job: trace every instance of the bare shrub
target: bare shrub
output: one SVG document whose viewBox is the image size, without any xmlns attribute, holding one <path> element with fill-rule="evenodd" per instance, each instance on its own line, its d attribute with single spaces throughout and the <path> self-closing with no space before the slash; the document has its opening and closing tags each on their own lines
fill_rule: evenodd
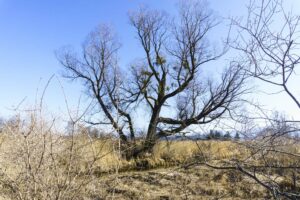
<svg viewBox="0 0 300 200">
<path fill-rule="evenodd" d="M 13 123 L 5 124 L 1 138 L 2 141 L 0 159 L 0 177 L 1 195 L 8 199 L 18 199 L 22 200 L 43 199 L 82 199 L 91 195 L 91 190 L 90 185 L 95 179 L 94 171 L 98 168 L 97 161 L 103 156 L 94 146 L 95 141 L 87 138 L 82 139 L 83 136 L 77 136 L 75 132 L 77 128 L 77 123 L 73 123 L 74 131 L 69 135 L 63 135 L 55 130 L 55 121 L 46 122 L 39 113 L 32 111 L 29 116 L 22 120 L 19 115 Z"/>
</svg>

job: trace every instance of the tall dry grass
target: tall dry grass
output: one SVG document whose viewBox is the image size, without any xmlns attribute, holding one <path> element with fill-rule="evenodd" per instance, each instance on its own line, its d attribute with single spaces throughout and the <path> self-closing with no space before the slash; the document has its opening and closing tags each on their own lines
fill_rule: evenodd
<svg viewBox="0 0 300 200">
<path fill-rule="evenodd" d="M 41 199 L 92 199 L 99 194 L 103 195 L 114 194 L 115 190 L 110 188 L 102 192 L 98 185 L 104 177 L 110 174 L 117 174 L 108 184 L 114 189 L 114 182 L 118 182 L 118 173 L 161 168 L 168 168 L 176 171 L 175 167 L 181 167 L 193 162 L 202 163 L 211 163 L 215 165 L 222 165 L 239 161 L 245 161 L 249 164 L 258 164 L 262 163 L 259 156 L 255 161 L 251 148 L 246 148 L 250 142 L 240 141 L 161 141 L 156 144 L 152 153 L 144 157 L 133 160 L 127 160 L 122 158 L 119 153 L 118 139 L 113 137 L 93 138 L 83 131 L 78 131 L 80 126 L 74 122 L 74 130 L 71 134 L 67 136 L 56 131 L 53 122 L 46 122 L 34 115 L 30 115 L 27 119 L 23 120 L 19 118 L 13 122 L 5 125 L 0 136 L 0 196 L 4 199 L 18 199 L 22 200 Z M 280 183 L 282 187 L 294 187 L 292 183 L 292 177 L 296 173 L 292 170 L 283 172 L 279 171 L 269 170 L 269 175 L 281 180 Z M 241 183 L 241 178 L 228 172 L 228 175 L 224 176 L 219 174 L 214 176 L 209 182 L 211 186 L 216 184 L 218 181 L 222 181 L 222 188 L 233 183 Z M 288 163 L 295 164 L 297 160 L 287 156 L 270 153 L 263 158 L 270 163 Z M 283 147 L 286 151 L 299 154 L 300 150 L 299 146 L 295 144 L 291 144 Z M 226 191 L 232 189 L 232 187 L 228 187 Z M 223 177 L 218 180 L 218 176 Z M 248 182 L 243 182 L 244 186 Z M 238 192 L 232 191 L 234 194 Z"/>
</svg>

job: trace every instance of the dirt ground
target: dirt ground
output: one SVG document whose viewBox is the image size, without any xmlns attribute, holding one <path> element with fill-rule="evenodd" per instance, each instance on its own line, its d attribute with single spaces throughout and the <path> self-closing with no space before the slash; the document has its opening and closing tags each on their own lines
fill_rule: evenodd
<svg viewBox="0 0 300 200">
<path fill-rule="evenodd" d="M 165 169 L 160 169 L 136 172 L 129 172 L 111 175 L 105 175 L 97 185 L 97 188 L 99 196 L 93 198 L 98 200 L 103 199 L 141 199 L 154 200 L 158 199 L 162 200 L 193 199 L 245 199 L 270 199 L 270 197 L 264 189 L 234 171 L 230 172 L 217 171 L 203 167 L 197 167 L 192 169 L 173 168 Z"/>
</svg>

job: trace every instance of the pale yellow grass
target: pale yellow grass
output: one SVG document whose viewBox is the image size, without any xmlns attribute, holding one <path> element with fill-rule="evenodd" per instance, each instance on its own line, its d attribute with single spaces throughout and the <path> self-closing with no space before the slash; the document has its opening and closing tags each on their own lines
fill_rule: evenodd
<svg viewBox="0 0 300 200">
<path fill-rule="evenodd" d="M 80 144 L 79 153 L 83 155 L 87 158 L 94 154 L 97 154 L 99 159 L 96 162 L 100 171 L 109 171 L 118 169 L 121 170 L 129 170 L 136 169 L 141 162 L 145 162 L 148 168 L 167 167 L 189 162 L 196 158 L 203 157 L 216 160 L 225 159 L 237 159 L 245 155 L 247 151 L 242 151 L 238 144 L 232 141 L 161 141 L 156 144 L 153 150 L 153 153 L 135 160 L 126 160 L 120 157 L 117 140 L 109 139 L 92 139 L 84 136 L 76 137 L 76 142 Z"/>
</svg>

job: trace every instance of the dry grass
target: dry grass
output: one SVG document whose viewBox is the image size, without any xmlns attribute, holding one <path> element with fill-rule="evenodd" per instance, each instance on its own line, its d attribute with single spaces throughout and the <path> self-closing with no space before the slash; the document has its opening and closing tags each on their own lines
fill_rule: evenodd
<svg viewBox="0 0 300 200">
<path fill-rule="evenodd" d="M 99 157 L 96 165 L 101 172 L 109 172 L 116 169 L 117 166 L 119 171 L 124 171 L 142 169 L 151 169 L 156 168 L 178 166 L 178 165 L 188 163 L 200 156 L 210 158 L 210 160 L 224 160 L 237 159 L 245 156 L 246 152 L 241 150 L 241 148 L 238 144 L 231 141 L 160 141 L 154 148 L 153 153 L 145 156 L 145 157 L 134 160 L 129 160 L 123 159 L 119 156 L 118 145 L 118 141 L 112 138 L 100 139 L 92 139 L 83 135 L 75 138 L 76 143 L 80 148 L 80 152 L 77 152 L 88 158 L 93 153 L 91 150 L 96 150 Z M 141 166 L 144 162 L 145 166 Z"/>
<path fill-rule="evenodd" d="M 101 197 L 107 199 L 114 197 L 114 199 L 258 199 L 271 198 L 261 187 L 245 177 L 232 171 L 215 171 L 210 168 L 204 167 L 197 167 L 188 170 L 177 168 L 164 168 L 138 172 L 136 171 L 123 173 L 118 175 L 109 175 L 102 177 L 102 181 L 98 183 L 98 188 L 102 188 Z"/>
<path fill-rule="evenodd" d="M 35 132 L 26 137 L 16 130 L 12 130 L 1 133 L 0 166 L 1 171 L 0 182 L 0 196 L 5 199 L 104 199 L 234 199 L 256 199 L 271 198 L 270 194 L 262 187 L 244 175 L 234 170 L 214 170 L 205 166 L 199 166 L 186 169 L 181 166 L 196 161 L 207 162 L 218 164 L 246 158 L 251 154 L 251 150 L 245 148 L 245 144 L 229 141 L 161 141 L 154 147 L 153 154 L 134 160 L 127 160 L 120 158 L 118 150 L 118 140 L 111 138 L 92 139 L 86 135 L 75 135 L 71 137 L 64 137 L 53 134 L 42 134 Z M 282 187 L 291 187 L 291 172 L 287 173 L 276 172 L 272 171 L 281 181 Z M 266 158 L 273 162 L 295 163 L 295 159 L 285 156 L 270 156 Z M 299 153 L 300 148 L 296 145 L 288 145 L 289 151 Z M 43 157 L 42 166 L 38 168 L 41 158 Z M 57 192 L 62 194 L 57 198 Z M 34 172 L 34 177 L 30 174 Z M 28 168 L 29 162 L 31 166 Z"/>
</svg>

